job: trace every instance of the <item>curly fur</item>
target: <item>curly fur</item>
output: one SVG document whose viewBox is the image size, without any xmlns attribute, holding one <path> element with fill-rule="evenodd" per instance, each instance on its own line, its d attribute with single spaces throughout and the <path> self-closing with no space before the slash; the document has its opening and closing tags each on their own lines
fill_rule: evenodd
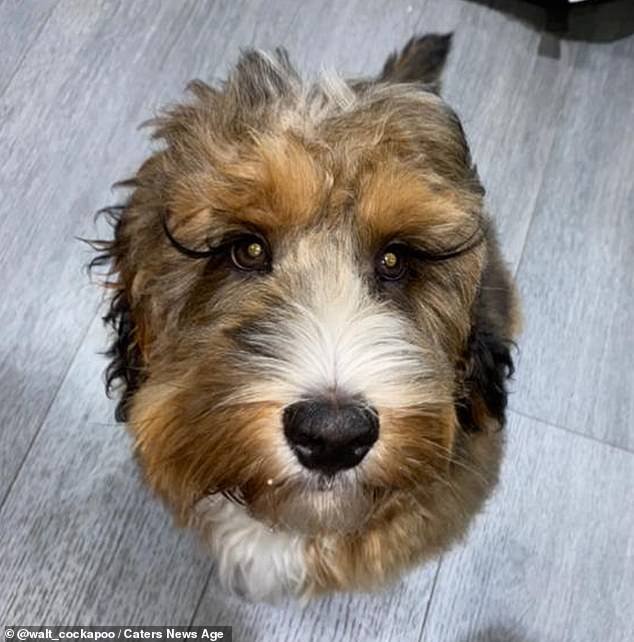
<svg viewBox="0 0 634 642">
<path fill-rule="evenodd" d="M 109 360 L 105 374 L 106 392 L 110 396 L 116 393 L 119 398 L 115 411 L 115 419 L 120 422 L 127 422 L 128 415 L 127 404 L 144 379 L 142 357 L 135 336 L 135 326 L 127 294 L 124 288 L 116 281 L 106 281 L 106 286 L 115 292 L 110 296 L 108 309 L 103 318 L 104 324 L 111 329 L 113 338 L 110 346 L 104 353 Z M 119 235 L 122 219 L 126 210 L 126 205 L 117 205 L 100 210 L 99 214 L 106 216 L 111 224 L 114 232 L 112 241 L 88 241 L 98 253 L 89 263 L 89 271 L 106 266 L 110 269 L 109 275 L 116 275 L 119 256 L 122 250 Z"/>
<path fill-rule="evenodd" d="M 200 530 L 219 563 L 220 580 L 252 599 L 270 599 L 288 593 L 305 597 L 327 591 L 365 589 L 383 585 L 408 567 L 436 555 L 460 538 L 496 483 L 502 449 L 508 378 L 514 373 L 510 349 L 518 326 L 517 300 L 483 204 L 484 193 L 459 119 L 437 94 L 451 36 L 429 35 L 412 39 L 400 53 L 390 56 L 378 78 L 347 80 L 331 74 L 314 83 L 304 83 L 281 48 L 270 54 L 246 50 L 225 83 L 213 88 L 198 80 L 190 84 L 191 102 L 170 107 L 149 123 L 159 147 L 123 186 L 132 191 L 125 204 L 105 209 L 115 229 L 112 240 L 93 243 L 100 253 L 91 266 L 108 266 L 109 310 L 104 319 L 113 331 L 106 374 L 107 390 L 121 395 L 116 418 L 128 424 L 148 484 L 164 499 L 179 520 Z M 380 419 L 379 439 L 360 465 L 330 478 L 307 473 L 290 450 L 281 427 L 287 406 L 315 394 L 366 400 Z M 407 250 L 407 274 L 396 284 L 378 279 L 373 257 L 396 238 Z M 234 244 L 245 235 L 255 235 L 272 257 L 259 273 L 235 268 Z"/>
</svg>

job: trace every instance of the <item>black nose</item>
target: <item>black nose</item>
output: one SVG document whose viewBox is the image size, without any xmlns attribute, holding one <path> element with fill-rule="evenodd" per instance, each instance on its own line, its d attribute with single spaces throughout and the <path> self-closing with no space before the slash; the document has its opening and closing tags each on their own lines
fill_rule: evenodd
<svg viewBox="0 0 634 642">
<path fill-rule="evenodd" d="M 284 409 L 283 422 L 285 435 L 302 466 L 331 475 L 340 470 L 351 468 L 359 464 L 378 438 L 379 423 L 376 411 L 357 402 L 341 402 L 317 399 L 297 402 Z"/>
</svg>

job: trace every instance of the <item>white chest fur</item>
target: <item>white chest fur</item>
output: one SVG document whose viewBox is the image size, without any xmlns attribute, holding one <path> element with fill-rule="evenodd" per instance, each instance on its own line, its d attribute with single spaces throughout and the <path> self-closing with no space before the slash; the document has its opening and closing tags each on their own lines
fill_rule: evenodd
<svg viewBox="0 0 634 642">
<path fill-rule="evenodd" d="M 210 546 L 216 565 L 216 574 L 220 583 L 224 588 L 253 601 L 276 601 L 286 595 L 299 595 L 305 582 L 306 570 L 303 537 L 285 532 L 273 531 L 264 524 L 250 516 L 245 509 L 221 496 L 213 496 L 200 501 L 196 506 L 192 524 L 201 531 L 206 545 Z"/>
</svg>

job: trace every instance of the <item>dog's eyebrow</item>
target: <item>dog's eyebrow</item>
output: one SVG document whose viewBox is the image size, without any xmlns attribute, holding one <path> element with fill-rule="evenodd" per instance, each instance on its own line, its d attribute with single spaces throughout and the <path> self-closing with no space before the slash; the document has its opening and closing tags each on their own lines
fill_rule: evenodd
<svg viewBox="0 0 634 642">
<path fill-rule="evenodd" d="M 442 261 L 458 257 L 472 251 L 484 242 L 487 234 L 487 230 L 484 222 L 479 222 L 475 228 L 467 238 L 452 246 L 443 248 L 436 245 L 432 245 L 427 237 L 423 237 L 418 234 L 408 234 L 396 235 L 387 245 L 393 244 L 406 246 L 409 253 L 416 258 L 427 261 Z"/>
<path fill-rule="evenodd" d="M 205 240 L 207 249 L 203 250 L 193 249 L 178 241 L 169 228 L 168 219 L 168 211 L 164 209 L 160 213 L 161 224 L 166 237 L 171 245 L 180 253 L 192 259 L 208 259 L 221 256 L 227 250 L 231 243 L 245 236 L 254 236 L 263 239 L 266 243 L 266 235 L 263 234 L 258 227 L 252 224 L 229 225 L 224 229 L 222 234 L 218 234 L 214 240 L 208 235 Z"/>
<path fill-rule="evenodd" d="M 180 243 L 172 234 L 169 228 L 167 220 L 167 210 L 161 210 L 160 215 L 161 224 L 165 234 L 171 245 L 179 252 L 184 255 L 194 259 L 204 259 L 209 258 L 217 254 L 220 249 L 216 247 L 209 247 L 209 244 L 207 250 L 198 250 L 192 249 Z"/>
<path fill-rule="evenodd" d="M 483 225 L 478 225 L 468 238 L 457 245 L 451 248 L 435 251 L 426 246 L 421 247 L 415 242 L 411 247 L 412 253 L 419 258 L 428 261 L 442 261 L 458 257 L 472 251 L 483 243 L 486 237 L 486 227 Z"/>
</svg>

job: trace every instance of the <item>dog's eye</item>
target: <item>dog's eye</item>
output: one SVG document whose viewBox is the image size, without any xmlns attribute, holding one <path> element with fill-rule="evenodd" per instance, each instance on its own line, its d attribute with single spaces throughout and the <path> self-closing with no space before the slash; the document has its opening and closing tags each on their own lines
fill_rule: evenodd
<svg viewBox="0 0 634 642">
<path fill-rule="evenodd" d="M 233 263 L 238 269 L 248 271 L 267 271 L 270 267 L 270 256 L 267 248 L 263 240 L 255 236 L 246 236 L 233 242 L 231 246 L 231 259 Z"/>
<path fill-rule="evenodd" d="M 401 247 L 393 245 L 383 249 L 379 254 L 376 261 L 376 273 L 382 280 L 395 281 L 401 279 L 405 276 L 407 269 L 407 262 L 405 253 Z"/>
</svg>

